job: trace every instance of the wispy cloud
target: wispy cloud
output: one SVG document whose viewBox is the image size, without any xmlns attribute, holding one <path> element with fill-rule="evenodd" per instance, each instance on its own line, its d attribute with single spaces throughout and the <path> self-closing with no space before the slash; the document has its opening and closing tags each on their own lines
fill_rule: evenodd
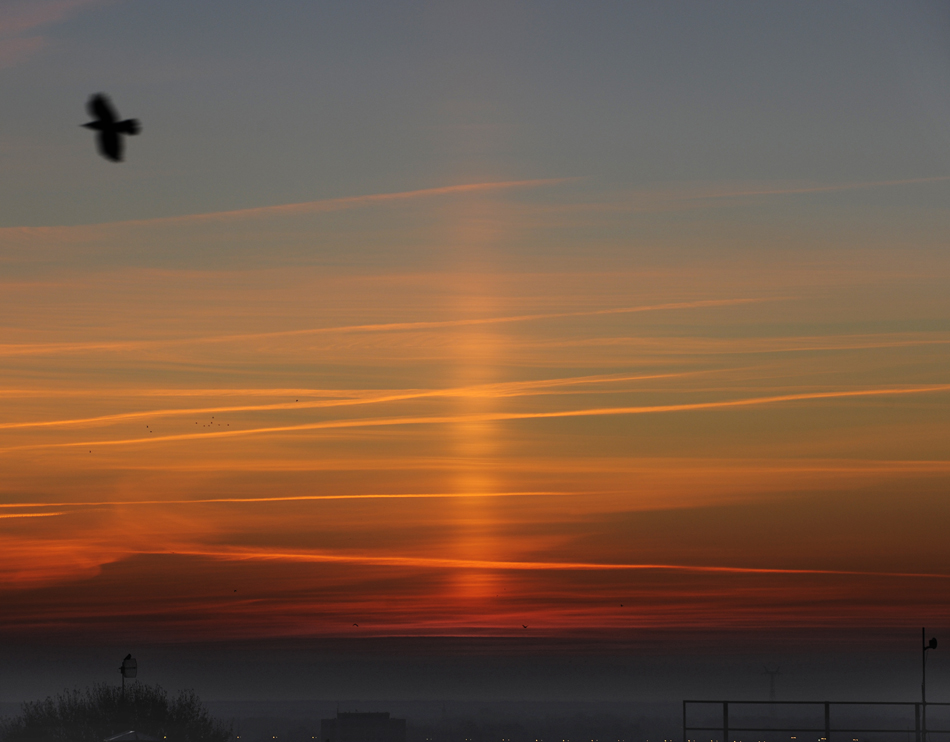
<svg viewBox="0 0 950 742">
<path fill-rule="evenodd" d="M 65 353 L 78 353 L 103 351 L 116 352 L 124 352 L 133 351 L 155 346 L 164 341 L 134 341 L 94 342 L 35 343 L 15 344 L 0 344 L 0 356 L 16 356 L 45 355 Z"/>
<path fill-rule="evenodd" d="M 0 423 L 0 430 L 101 425 L 132 420 L 182 416 L 198 416 L 223 413 L 315 409 L 359 405 L 378 404 L 427 398 L 491 398 L 496 399 L 530 395 L 559 393 L 562 389 L 584 385 L 614 384 L 624 382 L 674 378 L 708 372 L 681 372 L 664 374 L 603 375 L 477 385 L 442 389 L 393 391 L 357 390 L 340 391 L 332 396 L 346 396 L 350 398 L 249 405 L 233 405 L 149 410 L 81 418 L 9 423 Z M 316 390 L 308 390 L 309 395 Z"/>
<path fill-rule="evenodd" d="M 292 330 L 145 341 L 146 340 L 50 343 L 0 344 L 0 356 L 40 355 L 105 351 L 126 352 L 152 348 L 195 344 L 241 342 L 251 340 L 294 337 L 313 335 L 413 331 L 504 324 L 576 317 L 588 317 L 675 310 L 722 307 L 787 300 L 787 297 L 751 297 L 746 298 L 701 300 L 583 311 L 527 314 L 478 318 L 350 325 Z"/>
<path fill-rule="evenodd" d="M 438 425 L 582 417 L 654 414 L 710 410 L 770 405 L 806 401 L 942 393 L 950 391 L 950 384 L 931 385 L 872 389 L 798 393 L 714 401 L 661 405 L 610 407 L 538 412 L 498 412 L 454 415 L 410 416 L 383 418 L 334 420 L 292 425 L 273 426 L 234 430 L 106 440 L 36 444 L 13 446 L 0 449 L 0 454 L 28 450 L 106 446 L 150 445 L 173 442 L 274 435 L 308 431 L 412 425 Z"/>
<path fill-rule="evenodd" d="M 513 189 L 526 189 L 557 185 L 578 180 L 578 178 L 550 178 L 543 179 L 473 183 L 397 192 L 364 195 L 235 210 L 134 221 L 121 222 L 128 225 L 197 222 L 295 215 L 343 210 L 383 203 Z"/>
<path fill-rule="evenodd" d="M 739 190 L 725 190 L 721 192 L 712 192 L 696 194 L 689 198 L 711 199 L 756 196 L 790 195 L 855 190 L 944 182 L 950 180 L 950 176 L 937 176 L 933 177 L 877 181 L 856 181 L 838 184 L 764 187 Z"/>
<path fill-rule="evenodd" d="M 9 36 L 23 33 L 43 26 L 62 21 L 80 9 L 86 7 L 104 4 L 105 0 L 8 0 L 0 5 L 0 35 Z"/>
<path fill-rule="evenodd" d="M 319 328 L 207 338 L 202 341 L 220 342 L 265 338 L 320 334 L 362 332 L 378 332 L 445 328 L 512 323 L 576 317 L 587 317 L 657 311 L 729 306 L 786 300 L 788 297 L 752 297 L 748 298 L 722 299 L 690 301 L 584 311 L 531 314 L 497 317 L 393 323 L 369 324 L 327 328 Z"/>
<path fill-rule="evenodd" d="M 64 502 L 0 503 L 0 508 L 47 508 L 51 507 L 92 508 L 107 507 L 230 504 L 251 504 L 313 502 L 345 500 L 401 500 L 424 499 L 453 499 L 479 497 L 491 498 L 538 497 L 553 497 L 576 496 L 576 492 L 550 491 L 506 492 L 487 491 L 479 492 L 401 493 L 383 493 L 258 497 L 240 497 L 184 499 L 138 500 L 112 500 Z M 50 515 L 63 515 L 66 511 L 54 513 L 33 513 L 2 515 L 0 517 L 36 517 Z"/>
<path fill-rule="evenodd" d="M 36 33 L 38 29 L 65 20 L 82 9 L 105 4 L 110 0 L 9 0 L 0 5 L 0 68 L 13 66 L 23 61 L 46 45 L 46 38 Z"/>
<path fill-rule="evenodd" d="M 553 186 L 578 180 L 578 178 L 550 178 L 544 179 L 471 183 L 405 191 L 361 195 L 224 211 L 92 224 L 57 227 L 8 227 L 0 229 L 0 233 L 35 235 L 46 237 L 77 232 L 95 231 L 106 228 L 151 227 L 223 222 L 271 217 L 293 216 L 340 211 L 368 206 L 441 197 Z"/>
<path fill-rule="evenodd" d="M 604 563 L 573 561 L 529 561 L 468 559 L 429 557 L 329 553 L 308 551 L 265 550 L 234 548 L 226 550 L 200 549 L 172 550 L 155 553 L 208 557 L 220 559 L 242 561 L 246 560 L 353 563 L 380 566 L 450 569 L 498 570 L 503 571 L 654 571 L 683 572 L 702 574 L 709 573 L 780 575 L 827 575 L 911 578 L 950 579 L 950 574 L 938 572 L 884 572 L 856 570 L 804 569 L 644 563 Z"/>
<path fill-rule="evenodd" d="M 627 191 L 606 196 L 596 200 L 550 204 L 526 205 L 521 209 L 527 214 L 612 213 L 667 212 L 708 208 L 718 201 L 749 198 L 843 192 L 881 188 L 944 183 L 950 180 L 950 176 L 929 177 L 874 181 L 856 181 L 826 184 L 794 182 L 740 184 L 680 184 L 648 190 Z"/>
<path fill-rule="evenodd" d="M 581 456 L 557 459 L 549 457 L 482 458 L 475 462 L 450 456 L 438 457 L 417 456 L 375 457 L 370 460 L 352 457 L 334 457 L 329 459 L 243 456 L 217 459 L 144 461 L 121 464 L 122 471 L 198 472 L 252 472 L 397 471 L 456 471 L 462 466 L 507 474 L 583 475 L 584 484 L 573 487 L 568 484 L 551 495 L 627 495 L 628 489 L 594 489 L 589 486 L 593 476 L 633 475 L 664 480 L 702 480 L 708 484 L 713 478 L 726 483 L 734 490 L 743 482 L 754 480 L 756 492 L 762 493 L 766 480 L 777 482 L 786 489 L 791 476 L 811 478 L 816 474 L 827 476 L 829 481 L 904 476 L 908 475 L 939 476 L 950 473 L 950 461 L 928 460 L 891 460 L 887 461 L 839 459 L 753 460 L 741 459 L 726 459 L 716 462 L 686 458 L 589 457 Z M 477 497 L 490 495 L 494 490 L 487 492 L 466 490 L 454 494 Z M 60 504 L 34 502 L 29 506 L 46 507 Z M 501 492 L 501 495 L 522 496 L 523 492 Z M 339 495 L 340 499 L 347 499 L 351 495 Z"/>
<path fill-rule="evenodd" d="M 12 67 L 27 59 L 46 46 L 46 39 L 40 36 L 33 36 L 24 38 L 0 38 L 0 69 Z"/>
<path fill-rule="evenodd" d="M 727 355 L 827 352 L 882 349 L 933 345 L 937 346 L 950 344 L 950 338 L 941 333 L 930 332 L 912 333 L 908 332 L 854 335 L 730 338 L 688 337 L 640 337 L 622 336 L 539 341 L 533 343 L 534 347 L 555 348 L 619 346 L 631 346 L 647 352 L 674 355 Z"/>
</svg>

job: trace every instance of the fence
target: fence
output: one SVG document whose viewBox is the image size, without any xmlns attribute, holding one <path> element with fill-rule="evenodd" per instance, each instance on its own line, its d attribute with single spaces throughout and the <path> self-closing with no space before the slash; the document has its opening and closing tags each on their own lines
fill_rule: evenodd
<svg viewBox="0 0 950 742">
<path fill-rule="evenodd" d="M 736 742 L 729 734 L 743 732 L 789 733 L 822 733 L 824 742 L 830 742 L 833 733 L 868 734 L 914 734 L 914 742 L 928 742 L 927 734 L 950 734 L 950 729 L 933 729 L 926 726 L 926 711 L 932 707 L 950 707 L 950 703 L 926 703 L 924 708 L 922 702 L 796 701 L 737 701 L 715 700 L 683 700 L 683 742 L 691 742 L 688 732 L 721 732 L 722 738 L 716 742 Z M 820 707 L 824 711 L 823 726 L 811 726 L 800 724 L 793 726 L 733 726 L 730 722 L 730 706 L 763 706 L 776 707 Z M 832 710 L 836 707 L 888 707 L 895 710 L 914 708 L 914 728 L 902 727 L 869 728 L 850 725 L 832 725 Z M 715 726 L 688 726 L 688 707 L 702 705 L 720 705 L 722 714 L 722 723 Z"/>
</svg>

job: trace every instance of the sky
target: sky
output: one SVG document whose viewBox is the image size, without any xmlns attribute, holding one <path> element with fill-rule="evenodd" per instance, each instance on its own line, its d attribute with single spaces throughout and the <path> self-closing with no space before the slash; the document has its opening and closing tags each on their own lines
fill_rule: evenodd
<svg viewBox="0 0 950 742">
<path fill-rule="evenodd" d="M 601 659 L 621 656 L 673 677 L 667 658 L 895 652 L 914 699 L 920 625 L 950 642 L 950 8 L 944 2 L 272 2 L 7 0 L 0 5 L 0 645 L 54 648 L 78 667 L 91 661 L 89 646 L 151 651 L 170 679 L 186 677 L 181 656 L 215 646 L 216 666 L 294 649 L 366 657 L 367 647 L 401 647 L 394 656 L 453 673 L 454 658 L 482 654 L 535 669 L 595 643 Z M 108 163 L 97 155 L 84 108 L 90 94 L 110 95 L 122 115 L 142 120 L 142 135 L 128 138 L 125 163 Z M 0 701 L 59 689 L 59 680 L 22 663 L 0 666 Z M 931 653 L 934 693 L 950 693 L 950 661 Z M 217 694 L 256 692 L 205 682 Z"/>
</svg>

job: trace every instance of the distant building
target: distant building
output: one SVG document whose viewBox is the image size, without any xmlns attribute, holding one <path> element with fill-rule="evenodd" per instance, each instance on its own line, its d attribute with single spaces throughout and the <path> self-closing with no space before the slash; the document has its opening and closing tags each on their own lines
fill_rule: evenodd
<svg viewBox="0 0 950 742">
<path fill-rule="evenodd" d="M 321 742 L 406 742 L 406 719 L 390 718 L 389 712 L 352 713 L 339 711 L 335 719 L 321 719 Z"/>
</svg>

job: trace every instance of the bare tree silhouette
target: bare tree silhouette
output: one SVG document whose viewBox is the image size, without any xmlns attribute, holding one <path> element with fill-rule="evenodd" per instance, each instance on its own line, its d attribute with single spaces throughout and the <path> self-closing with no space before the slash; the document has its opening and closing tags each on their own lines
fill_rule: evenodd
<svg viewBox="0 0 950 742">
<path fill-rule="evenodd" d="M 195 742 L 227 742 L 231 735 L 231 729 L 210 716 L 194 691 L 182 691 L 171 700 L 162 687 L 136 683 L 127 687 L 123 698 L 120 688 L 106 684 L 99 684 L 83 690 L 75 689 L 44 700 L 24 703 L 19 716 L 0 724 L 0 737 L 5 742 L 101 742 L 106 738 L 132 729 L 154 737 Z"/>
</svg>

